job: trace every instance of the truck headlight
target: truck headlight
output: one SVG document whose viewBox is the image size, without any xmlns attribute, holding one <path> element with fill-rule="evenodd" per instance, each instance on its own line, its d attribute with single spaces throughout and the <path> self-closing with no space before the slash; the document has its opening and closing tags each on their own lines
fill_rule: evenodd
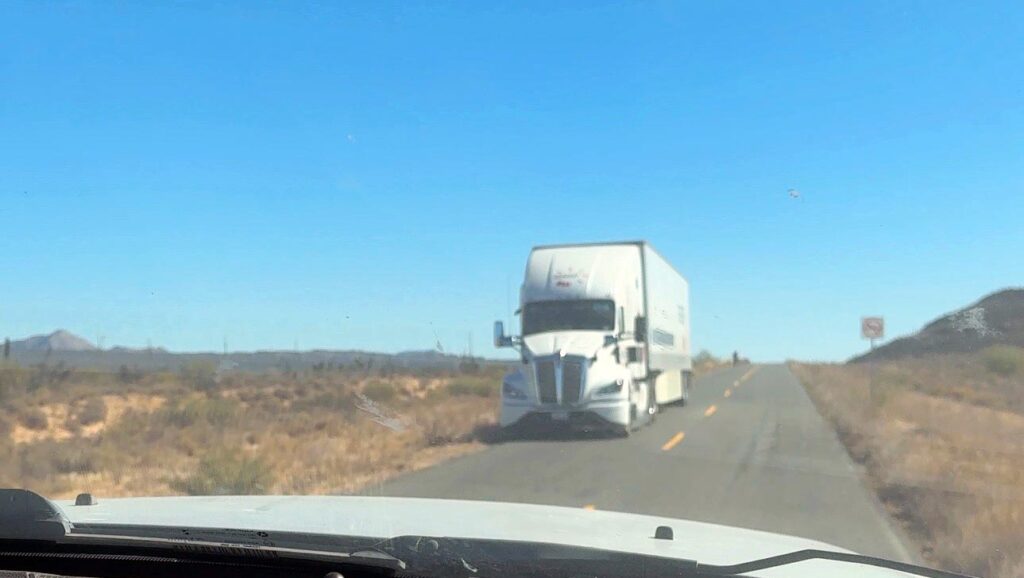
<svg viewBox="0 0 1024 578">
<path fill-rule="evenodd" d="M 523 391 L 511 384 L 507 382 L 503 382 L 502 389 L 502 393 L 504 397 L 511 399 L 526 399 L 526 395 Z"/>
<path fill-rule="evenodd" d="M 613 395 L 621 392 L 623 387 L 624 382 L 620 379 L 614 383 L 600 387 L 595 390 L 595 395 Z"/>
</svg>

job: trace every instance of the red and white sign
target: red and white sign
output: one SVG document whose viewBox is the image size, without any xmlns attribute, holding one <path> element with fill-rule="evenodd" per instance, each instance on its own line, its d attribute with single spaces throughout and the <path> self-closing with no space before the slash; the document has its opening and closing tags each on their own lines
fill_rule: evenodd
<svg viewBox="0 0 1024 578">
<path fill-rule="evenodd" d="M 861 322 L 861 334 L 864 339 L 882 339 L 884 336 L 884 317 L 862 317 Z"/>
</svg>

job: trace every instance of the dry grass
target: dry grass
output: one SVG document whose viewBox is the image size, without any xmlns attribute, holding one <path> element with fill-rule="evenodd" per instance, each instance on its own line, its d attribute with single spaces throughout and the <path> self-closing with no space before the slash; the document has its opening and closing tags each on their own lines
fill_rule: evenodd
<svg viewBox="0 0 1024 578">
<path fill-rule="evenodd" d="M 365 490 L 401 472 L 423 468 L 444 459 L 480 449 L 491 434 L 496 418 L 500 369 L 483 369 L 468 373 L 384 374 L 367 370 L 212 374 L 209 366 L 195 366 L 176 373 L 145 373 L 123 369 L 110 373 L 86 371 L 56 372 L 49 368 L 0 367 L 0 487 L 27 487 L 52 497 L 68 497 L 82 491 L 111 496 L 196 494 L 295 493 L 329 493 Z"/>
<path fill-rule="evenodd" d="M 694 376 L 699 376 L 704 375 L 716 369 L 730 364 L 730 361 L 717 357 L 706 350 L 702 350 L 692 358 Z"/>
<path fill-rule="evenodd" d="M 925 560 L 941 567 L 976 575 L 1006 578 L 1024 576 L 1024 362 L 1024 351 L 999 347 L 974 354 L 946 355 L 886 362 L 875 365 L 792 365 L 821 412 L 834 424 L 852 456 L 867 467 L 869 480 L 888 509 L 919 543 Z"/>
</svg>

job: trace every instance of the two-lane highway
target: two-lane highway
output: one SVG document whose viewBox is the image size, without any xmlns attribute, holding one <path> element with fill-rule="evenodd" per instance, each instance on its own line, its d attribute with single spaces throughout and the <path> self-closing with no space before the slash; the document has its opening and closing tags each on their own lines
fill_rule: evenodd
<svg viewBox="0 0 1024 578">
<path fill-rule="evenodd" d="M 490 500 L 590 508 L 683 518 L 783 533 L 825 541 L 866 554 L 908 560 L 910 556 L 832 430 L 819 415 L 800 384 L 784 365 L 757 365 L 722 369 L 697 381 L 688 407 L 665 407 L 655 423 L 627 438 L 567 438 L 505 442 L 478 453 L 410 474 L 367 491 L 381 495 Z"/>
</svg>

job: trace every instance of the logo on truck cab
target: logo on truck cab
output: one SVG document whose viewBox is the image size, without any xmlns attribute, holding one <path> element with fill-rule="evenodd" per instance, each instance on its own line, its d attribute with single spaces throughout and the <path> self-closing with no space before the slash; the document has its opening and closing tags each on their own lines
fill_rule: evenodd
<svg viewBox="0 0 1024 578">
<path fill-rule="evenodd" d="M 570 287 L 574 284 L 584 286 L 586 282 L 586 276 L 579 272 L 569 271 L 561 272 L 557 272 L 553 274 L 554 283 L 555 287 L 566 288 Z"/>
</svg>

